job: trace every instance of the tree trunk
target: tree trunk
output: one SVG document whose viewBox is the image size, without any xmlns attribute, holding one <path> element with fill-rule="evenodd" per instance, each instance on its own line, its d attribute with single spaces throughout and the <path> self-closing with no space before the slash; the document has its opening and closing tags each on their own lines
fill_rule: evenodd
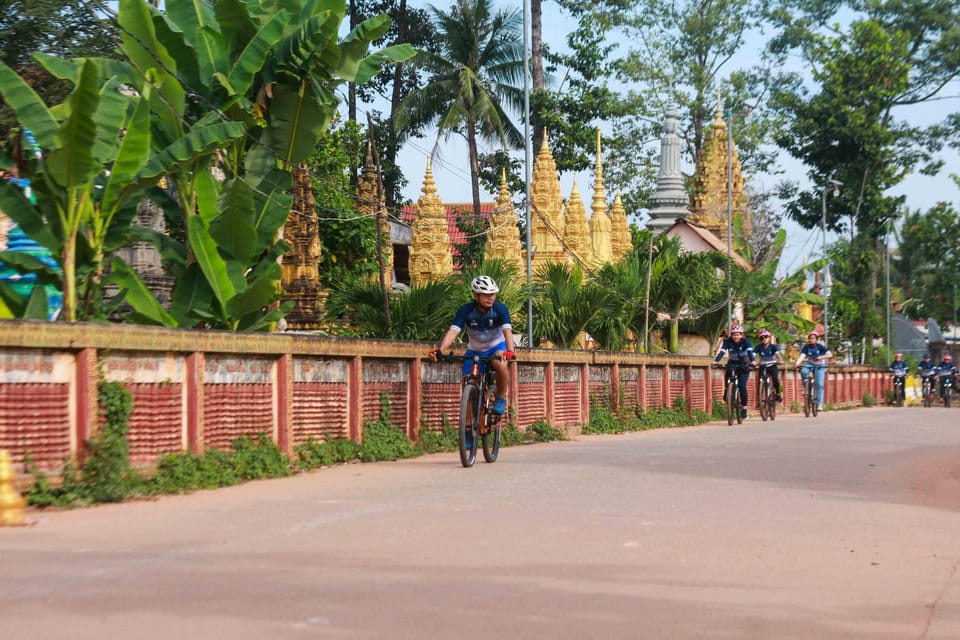
<svg viewBox="0 0 960 640">
<path fill-rule="evenodd" d="M 391 124 L 402 100 L 402 80 L 404 67 L 404 63 L 397 63 L 394 67 L 394 72 L 389 121 Z M 396 166 L 397 153 L 398 149 L 397 136 L 392 126 L 388 126 L 385 133 L 386 137 L 382 157 L 392 166 Z M 406 43 L 408 38 L 407 9 L 407 0 L 400 0 L 397 15 L 397 24 L 398 32 L 396 44 Z M 385 185 L 384 194 L 384 202 L 388 211 L 393 210 L 397 205 L 395 195 L 398 190 L 393 184 Z"/>
<path fill-rule="evenodd" d="M 531 57 L 530 62 L 531 68 L 532 86 L 534 97 L 531 107 L 531 122 L 533 145 L 533 152 L 535 155 L 543 143 L 543 133 L 536 96 L 537 92 L 545 89 L 545 82 L 542 46 L 543 42 L 542 31 L 542 0 L 531 0 Z"/>
<path fill-rule="evenodd" d="M 479 184 L 479 166 L 478 151 L 476 135 L 476 122 L 472 117 L 468 117 L 467 126 L 467 137 L 471 175 L 471 187 L 472 191 L 474 216 L 479 221 L 481 212 Z"/>
</svg>

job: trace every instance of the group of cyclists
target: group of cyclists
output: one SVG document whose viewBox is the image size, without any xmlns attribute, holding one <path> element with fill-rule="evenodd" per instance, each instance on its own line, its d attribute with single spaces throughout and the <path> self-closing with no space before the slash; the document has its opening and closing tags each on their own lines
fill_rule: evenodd
<svg viewBox="0 0 960 640">
<path fill-rule="evenodd" d="M 917 374 L 922 378 L 928 378 L 933 381 L 940 396 L 945 399 L 946 389 L 955 387 L 958 370 L 957 366 L 953 363 L 951 354 L 947 352 L 943 356 L 939 364 L 934 361 L 930 353 L 926 353 L 917 367 Z M 895 378 L 905 379 L 910 370 L 904 359 L 903 353 L 897 352 L 889 368 Z"/>
<path fill-rule="evenodd" d="M 726 355 L 726 367 L 728 375 L 736 375 L 741 401 L 744 407 L 748 404 L 747 388 L 750 369 L 757 367 L 765 367 L 773 385 L 777 402 L 783 402 L 778 366 L 784 364 L 780 348 L 773 340 L 772 334 L 766 329 L 761 330 L 758 335 L 760 343 L 755 349 L 750 340 L 746 338 L 742 327 L 735 325 L 730 328 L 728 335 L 722 342 L 714 358 L 715 363 L 720 363 Z M 801 347 L 799 356 L 795 364 L 805 377 L 812 372 L 815 378 L 817 402 L 821 411 L 823 407 L 827 360 L 833 357 L 831 351 L 822 343 L 818 332 L 811 330 L 807 335 L 805 344 Z M 750 417 L 744 408 L 743 419 Z"/>
<path fill-rule="evenodd" d="M 506 307 L 495 298 L 500 289 L 492 277 L 481 275 L 473 279 L 470 286 L 474 301 L 462 306 L 436 349 L 429 351 L 431 359 L 437 360 L 438 354 L 451 347 L 461 331 L 466 330 L 468 338 L 468 354 L 495 355 L 501 358 L 491 363 L 495 371 L 498 392 L 494 409 L 501 416 L 506 410 L 505 390 L 509 388 L 509 371 L 505 361 L 515 357 L 510 315 Z M 720 345 L 714 359 L 717 364 L 727 357 L 726 370 L 736 376 L 743 406 L 747 405 L 748 392 L 747 387 L 750 370 L 758 366 L 766 367 L 774 388 L 777 402 L 782 402 L 778 365 L 784 364 L 781 350 L 768 330 L 761 330 L 758 335 L 759 345 L 754 347 L 741 326 L 733 325 Z M 827 346 L 820 341 L 820 334 L 815 330 L 810 330 L 796 362 L 804 378 L 812 372 L 815 378 L 816 401 L 822 411 L 824 400 L 824 386 L 828 360 L 834 356 Z M 936 375 L 942 388 L 946 382 L 954 382 L 957 370 L 949 353 L 944 354 L 941 364 L 935 364 L 928 352 L 918 367 L 920 375 Z M 896 374 L 905 374 L 907 367 L 902 353 L 897 353 L 890 369 Z"/>
</svg>

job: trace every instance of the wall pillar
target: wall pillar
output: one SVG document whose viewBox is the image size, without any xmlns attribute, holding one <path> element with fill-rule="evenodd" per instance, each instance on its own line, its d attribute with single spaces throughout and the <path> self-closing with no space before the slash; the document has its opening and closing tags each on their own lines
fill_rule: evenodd
<svg viewBox="0 0 960 640">
<path fill-rule="evenodd" d="M 276 373 L 274 383 L 274 396 L 277 430 L 277 446 L 288 455 L 293 455 L 293 354 L 282 354 L 276 362 Z"/>
<path fill-rule="evenodd" d="M 554 364 L 552 361 L 547 363 L 544 373 L 544 385 L 546 416 L 547 424 L 555 425 L 555 404 L 554 400 L 555 392 L 555 379 Z"/>
<path fill-rule="evenodd" d="M 620 395 L 621 391 L 620 376 L 620 370 L 619 363 L 612 363 L 610 370 L 610 407 L 611 413 L 615 416 L 619 416 L 621 408 Z"/>
<path fill-rule="evenodd" d="M 422 360 L 419 358 L 414 358 L 409 362 L 408 371 L 407 400 L 407 417 L 406 431 L 408 438 L 414 441 L 419 439 L 419 430 L 421 414 L 422 398 Z"/>
<path fill-rule="evenodd" d="M 203 436 L 204 410 L 204 384 L 205 354 L 201 352 L 194 352 L 187 356 L 185 366 L 186 422 L 187 450 L 197 454 L 202 454 L 204 450 Z"/>
<path fill-rule="evenodd" d="M 589 378 L 590 374 L 590 367 L 589 363 L 582 363 L 580 369 L 580 414 L 581 428 L 589 423 L 590 419 L 590 399 L 589 390 L 590 382 Z"/>
<path fill-rule="evenodd" d="M 99 427 L 97 350 L 93 348 L 84 348 L 76 355 L 76 406 L 75 423 L 76 433 L 75 438 L 76 446 L 75 457 L 79 460 L 85 459 L 88 447 L 86 443 Z"/>
<path fill-rule="evenodd" d="M 349 439 L 359 444 L 362 443 L 362 419 L 363 415 L 362 398 L 362 356 L 355 356 L 348 362 L 347 383 L 347 409 L 348 435 Z"/>
</svg>

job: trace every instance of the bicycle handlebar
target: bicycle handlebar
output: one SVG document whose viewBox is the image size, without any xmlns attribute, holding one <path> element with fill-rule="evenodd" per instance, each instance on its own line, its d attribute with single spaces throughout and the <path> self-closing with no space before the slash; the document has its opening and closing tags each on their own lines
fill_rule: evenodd
<svg viewBox="0 0 960 640">
<path fill-rule="evenodd" d="M 437 355 L 437 362 L 459 362 L 466 361 L 489 362 L 495 360 L 503 360 L 504 358 L 498 355 L 482 356 L 478 354 L 467 355 L 465 354 L 455 354 L 451 352 L 447 354 L 439 353 Z"/>
</svg>

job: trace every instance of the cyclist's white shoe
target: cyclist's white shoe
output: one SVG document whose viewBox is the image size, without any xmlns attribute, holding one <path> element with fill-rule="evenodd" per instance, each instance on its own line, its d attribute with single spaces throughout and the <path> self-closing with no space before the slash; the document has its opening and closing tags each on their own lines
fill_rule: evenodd
<svg viewBox="0 0 960 640">
<path fill-rule="evenodd" d="M 823 404 L 819 404 L 818 409 L 818 411 L 824 411 L 824 406 Z"/>
</svg>

